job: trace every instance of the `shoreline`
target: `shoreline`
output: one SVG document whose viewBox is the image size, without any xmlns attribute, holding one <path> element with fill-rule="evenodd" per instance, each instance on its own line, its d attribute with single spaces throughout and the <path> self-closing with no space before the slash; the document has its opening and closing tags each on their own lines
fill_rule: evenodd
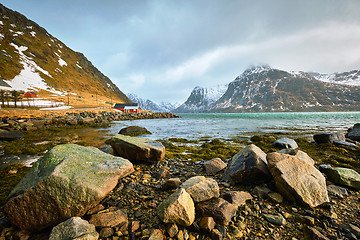
<svg viewBox="0 0 360 240">
<path fill-rule="evenodd" d="M 159 113 L 146 112 L 136 113 L 125 113 L 118 111 L 110 111 L 101 109 L 103 110 L 67 110 L 51 112 L 47 112 L 41 115 L 33 115 L 31 111 L 26 114 L 19 114 L 19 112 L 7 113 L 1 113 L 0 118 L 0 129 L 9 130 L 31 131 L 49 128 L 55 128 L 71 126 L 89 126 L 93 127 L 100 126 L 107 127 L 113 121 L 135 120 L 142 119 L 151 119 L 174 118 L 179 118 L 179 116 L 169 112 Z"/>
</svg>

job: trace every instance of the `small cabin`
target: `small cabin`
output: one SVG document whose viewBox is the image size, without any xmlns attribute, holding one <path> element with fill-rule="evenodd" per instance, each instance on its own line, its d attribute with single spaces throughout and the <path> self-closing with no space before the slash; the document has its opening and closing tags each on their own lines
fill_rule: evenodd
<svg viewBox="0 0 360 240">
<path fill-rule="evenodd" d="M 37 94 L 33 92 L 27 91 L 29 92 L 24 93 L 24 97 L 28 98 L 32 98 L 37 97 Z"/>
<path fill-rule="evenodd" d="M 115 109 L 121 110 L 127 113 L 138 113 L 140 112 L 140 108 L 138 103 L 126 103 L 122 104 L 116 103 L 114 106 Z"/>
</svg>

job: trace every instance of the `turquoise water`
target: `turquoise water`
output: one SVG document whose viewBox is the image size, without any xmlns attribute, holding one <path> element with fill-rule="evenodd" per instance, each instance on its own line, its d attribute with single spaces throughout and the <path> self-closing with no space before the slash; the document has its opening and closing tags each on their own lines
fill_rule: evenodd
<svg viewBox="0 0 360 240">
<path fill-rule="evenodd" d="M 147 138 L 156 139 L 163 139 L 177 137 L 177 138 L 198 139 L 202 137 L 219 138 L 229 139 L 235 137 L 239 137 L 248 138 L 256 134 L 269 133 L 276 133 L 292 135 L 311 136 L 316 133 L 335 131 L 345 131 L 356 123 L 360 123 L 360 112 L 327 112 L 323 113 L 213 113 L 191 114 L 180 114 L 181 118 L 173 119 L 155 119 L 139 120 L 115 122 L 109 130 L 109 134 L 116 134 L 123 127 L 135 125 L 147 128 L 153 135 L 146 135 Z"/>
</svg>

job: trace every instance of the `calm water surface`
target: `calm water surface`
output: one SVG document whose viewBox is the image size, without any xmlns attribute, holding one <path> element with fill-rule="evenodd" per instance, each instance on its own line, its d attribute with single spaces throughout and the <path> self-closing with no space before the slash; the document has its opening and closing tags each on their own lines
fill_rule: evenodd
<svg viewBox="0 0 360 240">
<path fill-rule="evenodd" d="M 158 139 L 175 138 L 198 139 L 202 137 L 219 138 L 229 139 L 235 137 L 242 137 L 247 138 L 256 134 L 267 133 L 280 133 L 292 135 L 310 136 L 316 133 L 332 131 L 345 131 L 356 123 L 360 123 L 360 112 L 328 112 L 324 113 L 213 113 L 191 114 L 180 114 L 181 118 L 171 119 L 155 119 L 124 121 L 115 122 L 108 131 L 108 135 L 116 134 L 123 127 L 135 125 L 147 128 L 152 134 L 145 137 L 157 140 Z"/>
</svg>

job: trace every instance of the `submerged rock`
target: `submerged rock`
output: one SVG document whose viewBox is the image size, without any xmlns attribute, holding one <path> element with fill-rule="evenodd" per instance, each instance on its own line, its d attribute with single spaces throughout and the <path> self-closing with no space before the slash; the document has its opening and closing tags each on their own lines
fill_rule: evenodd
<svg viewBox="0 0 360 240">
<path fill-rule="evenodd" d="M 151 132 L 146 129 L 146 128 L 138 126 L 129 126 L 124 128 L 119 131 L 119 134 L 127 135 L 131 136 L 135 136 L 147 134 L 151 134 Z"/>
<path fill-rule="evenodd" d="M 286 154 L 280 154 L 275 152 L 267 155 L 270 171 L 273 177 L 277 188 L 280 193 L 289 200 L 297 202 L 301 204 L 305 204 L 311 207 L 315 207 L 320 205 L 329 201 L 326 185 L 325 177 L 321 173 L 321 172 L 312 165 L 305 162 L 297 158 L 297 157 Z"/>
<path fill-rule="evenodd" d="M 229 175 L 231 181 L 236 184 L 237 183 L 252 185 L 264 182 L 270 180 L 271 176 L 268 170 L 267 164 L 266 155 L 260 148 L 253 144 L 249 145 L 233 156 L 231 163 L 229 167 L 225 173 L 225 175 Z"/>
<path fill-rule="evenodd" d="M 96 240 L 99 238 L 99 234 L 95 231 L 95 226 L 91 224 L 90 225 L 88 221 L 82 219 L 79 217 L 73 217 L 61 223 L 53 228 L 50 235 L 49 240 L 69 239 L 77 239 Z"/>
<path fill-rule="evenodd" d="M 121 134 L 117 134 L 111 138 L 110 144 L 112 147 L 116 155 L 123 157 L 132 161 L 140 161 L 152 163 L 160 161 L 164 159 L 165 155 L 165 147 L 159 142 L 154 141 L 149 139 L 126 136 Z"/>
<path fill-rule="evenodd" d="M 360 174 L 355 171 L 355 170 L 349 168 L 335 167 L 325 167 L 327 168 L 322 168 L 321 170 L 326 176 L 328 180 L 336 184 L 338 184 L 350 187 L 357 189 L 360 189 Z"/>
<path fill-rule="evenodd" d="M 133 166 L 128 160 L 107 154 L 93 147 L 85 147 L 73 144 L 63 144 L 53 148 L 37 161 L 31 169 L 11 192 L 8 201 L 4 207 L 4 211 L 11 222 L 22 229 L 31 231 L 38 232 L 45 228 L 56 225 L 73 216 L 82 216 L 90 209 L 96 206 L 117 184 L 119 178 L 126 176 L 134 171 Z"/>
</svg>

